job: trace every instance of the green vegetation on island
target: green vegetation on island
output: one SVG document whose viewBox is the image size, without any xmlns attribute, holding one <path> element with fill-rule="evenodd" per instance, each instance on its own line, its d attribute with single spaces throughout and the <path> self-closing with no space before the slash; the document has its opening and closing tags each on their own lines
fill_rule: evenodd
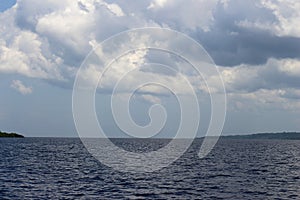
<svg viewBox="0 0 300 200">
<path fill-rule="evenodd" d="M 1 132 L 0 130 L 0 137 L 13 138 L 24 138 L 24 136 L 16 133 L 11 133 Z"/>
<path fill-rule="evenodd" d="M 222 136 L 222 138 L 233 139 L 270 139 L 287 140 L 300 140 L 300 133 L 298 132 L 282 132 L 278 133 L 260 133 L 245 135 L 238 135 Z"/>
</svg>

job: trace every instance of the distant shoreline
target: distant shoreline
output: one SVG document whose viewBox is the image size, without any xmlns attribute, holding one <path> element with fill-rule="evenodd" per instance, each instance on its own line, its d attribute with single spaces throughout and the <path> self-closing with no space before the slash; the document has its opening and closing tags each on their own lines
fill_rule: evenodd
<svg viewBox="0 0 300 200">
<path fill-rule="evenodd" d="M 242 135 L 244 134 L 234 135 L 222 135 L 218 138 L 223 139 L 268 139 L 289 140 L 300 140 L 300 132 L 278 132 L 276 133 L 260 133 L 248 134 Z M 0 130 L 0 138 L 24 138 L 25 136 L 15 133 L 11 133 L 1 132 Z M 105 139 L 164 139 L 171 140 L 175 138 L 160 138 L 156 137 L 152 138 L 141 138 L 121 137 L 113 137 Z M 46 136 L 48 137 L 27 137 L 30 138 L 78 138 L 79 140 L 79 137 L 52 137 Z M 196 137 L 195 139 L 204 139 L 205 137 L 203 136 L 201 137 Z M 218 136 L 216 136 L 205 136 L 208 138 L 214 138 Z M 95 138 L 91 137 L 92 138 L 83 138 L 86 139 L 96 139 L 94 138 L 100 139 L 96 137 Z M 194 138 L 176 138 L 179 139 L 192 139 Z"/>
<path fill-rule="evenodd" d="M 289 140 L 300 140 L 300 132 L 280 132 L 276 133 L 257 133 L 253 134 L 239 135 L 233 135 L 221 136 L 221 138 L 228 139 L 272 139 Z"/>
<path fill-rule="evenodd" d="M 24 138 L 24 136 L 16 133 L 11 133 L 1 132 L 0 130 L 0 138 Z"/>
</svg>

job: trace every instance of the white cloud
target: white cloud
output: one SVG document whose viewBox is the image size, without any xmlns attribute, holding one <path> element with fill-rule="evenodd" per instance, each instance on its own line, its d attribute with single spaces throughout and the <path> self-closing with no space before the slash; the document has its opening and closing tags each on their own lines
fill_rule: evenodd
<svg viewBox="0 0 300 200">
<path fill-rule="evenodd" d="M 276 89 L 300 87 L 297 83 L 300 79 L 300 60 L 290 59 L 278 59 L 270 58 L 266 64 L 262 65 L 252 66 L 254 65 L 247 65 L 243 64 L 235 67 L 221 68 L 221 72 L 228 91 L 231 92 L 243 91 L 244 92 L 249 92 L 261 89 Z"/>
<path fill-rule="evenodd" d="M 300 2 L 293 0 L 265 0 L 251 1 L 229 0 L 219 0 L 223 5 L 225 9 L 228 9 L 228 5 L 232 6 L 228 12 L 229 16 L 223 16 L 226 17 L 230 17 L 232 15 L 238 14 L 235 23 L 238 26 L 243 27 L 249 29 L 258 29 L 271 32 L 273 34 L 279 36 L 289 36 L 300 37 L 300 15 L 299 11 L 300 7 Z M 243 5 L 240 4 L 250 5 L 248 9 L 244 7 L 247 10 L 242 10 Z"/>
<path fill-rule="evenodd" d="M 17 73 L 28 77 L 72 82 L 77 69 L 88 52 L 100 42 L 114 34 L 127 29 L 148 26 L 162 26 L 174 28 L 178 30 L 190 32 L 200 30 L 209 31 L 214 21 L 214 11 L 220 2 L 226 7 L 234 0 L 224 0 L 178 1 L 158 0 L 148 1 L 144 3 L 136 3 L 131 5 L 119 2 L 109 3 L 102 0 L 72 0 L 60 1 L 56 0 L 39 2 L 34 0 L 17 1 L 16 6 L 5 12 L 0 14 L 0 19 L 2 23 L 0 30 L 0 73 Z M 297 88 L 297 80 L 300 76 L 299 61 L 294 59 L 275 59 L 270 59 L 266 64 L 254 66 L 244 64 L 231 68 L 220 68 L 223 77 L 228 91 L 233 94 L 254 93 L 262 89 L 269 90 L 284 90 L 286 96 L 293 96 L 294 90 L 286 90 Z M 247 19 L 237 21 L 237 26 L 252 27 L 271 31 L 280 36 L 285 35 L 296 36 L 300 35 L 299 15 L 300 3 L 290 0 L 280 0 L 276 1 L 260 0 L 255 5 L 271 10 L 278 20 L 278 23 Z M 135 52 L 117 60 L 102 83 L 103 87 L 112 89 L 113 83 L 120 78 L 123 72 L 145 63 L 146 52 Z M 184 81 L 178 76 L 172 76 L 161 73 L 147 73 L 143 70 L 132 74 L 130 84 L 134 84 L 140 80 L 148 81 L 155 80 L 174 85 L 181 92 L 185 92 Z M 199 77 L 192 75 L 187 69 L 188 78 L 199 91 L 207 91 Z M 96 68 L 90 68 L 84 75 L 86 79 L 94 83 L 99 79 Z M 211 87 L 211 92 L 217 92 L 221 85 L 216 85 L 216 77 L 209 77 L 208 82 Z M 161 92 L 157 87 L 149 88 L 144 92 Z M 142 42 L 135 37 L 127 42 Z M 183 44 L 172 44 L 188 49 Z M 123 85 L 124 90 L 131 85 Z M 275 92 L 274 95 L 284 95 Z M 228 10 L 229 14 L 235 10 Z M 112 55 L 119 52 L 112 51 Z"/>
<path fill-rule="evenodd" d="M 110 36 L 126 29 L 143 26 L 156 25 L 144 18 L 137 18 L 127 15 L 117 3 L 109 3 L 99 0 L 79 0 L 77 1 L 67 0 L 63 2 L 59 1 L 45 1 L 42 3 L 31 0 L 18 1 L 14 7 L 4 13 L 0 13 L 0 19 L 2 23 L 0 30 L 0 73 L 17 73 L 28 77 L 46 79 L 51 79 L 59 81 L 71 81 L 74 77 L 74 72 L 80 65 L 84 58 L 93 47 L 90 41 L 96 41 L 100 42 Z"/>
<path fill-rule="evenodd" d="M 259 89 L 259 90 L 247 93 L 228 93 L 228 109 L 231 111 L 253 112 L 270 111 L 277 111 L 286 112 L 284 111 L 299 113 L 300 106 L 299 97 L 294 95 L 299 95 L 299 90 L 281 89 Z"/>
<path fill-rule="evenodd" d="M 12 85 L 11 83 L 11 88 L 12 88 L 24 95 L 27 95 L 32 93 L 33 91 L 32 87 L 27 87 L 19 80 L 13 80 Z"/>
<path fill-rule="evenodd" d="M 37 78 L 62 80 L 64 78 L 60 75 L 58 66 L 61 64 L 61 59 L 53 55 L 46 59 L 43 54 L 43 49 L 44 45 L 38 35 L 28 31 L 20 31 L 18 35 L 9 43 L 0 47 L 0 72 L 7 73 L 16 73 L 30 77 Z"/>
<path fill-rule="evenodd" d="M 165 5 L 168 1 L 169 0 L 153 0 L 148 7 L 148 9 L 156 9 L 164 7 Z"/>
<path fill-rule="evenodd" d="M 278 23 L 268 24 L 260 24 L 263 26 L 261 26 L 263 29 L 268 29 L 280 36 L 292 36 L 299 37 L 300 35 L 300 12 L 299 14 L 300 7 L 300 3 L 299 1 L 291 0 L 275 0 L 277 1 L 269 0 L 261 0 L 261 6 L 262 6 L 271 10 L 276 17 L 278 21 Z M 263 27 L 264 25 L 266 27 L 264 28 Z"/>
<path fill-rule="evenodd" d="M 218 2 L 217 0 L 191 0 L 187 1 L 183 0 L 172 1 L 164 0 L 153 0 L 147 8 L 154 13 L 151 13 L 156 21 L 162 24 L 165 24 L 172 27 L 182 31 L 191 30 L 201 29 L 208 32 L 213 21 L 213 12 Z"/>
<path fill-rule="evenodd" d="M 234 67 L 220 68 L 227 92 L 229 100 L 229 108 L 235 110 L 254 111 L 273 109 L 274 110 L 279 109 L 291 111 L 296 111 L 300 109 L 300 105 L 299 101 L 300 97 L 300 75 L 299 71 L 300 65 L 300 61 L 292 59 L 282 59 L 280 60 L 271 58 L 265 65 L 252 66 L 250 65 L 242 65 Z"/>
<path fill-rule="evenodd" d="M 250 21 L 247 19 L 239 21 L 238 22 L 237 20 L 236 25 L 242 27 L 249 29 L 258 29 L 263 30 L 270 31 L 274 33 L 274 29 L 276 29 L 277 25 L 275 22 L 271 23 L 271 22 L 252 21 Z"/>
<path fill-rule="evenodd" d="M 141 99 L 142 98 L 147 101 L 153 104 L 162 104 L 162 102 L 160 98 L 156 96 L 150 95 L 141 95 Z"/>
<path fill-rule="evenodd" d="M 280 61 L 278 64 L 278 66 L 279 70 L 283 72 L 283 73 L 288 75 L 291 76 L 300 78 L 300 62 L 299 60 L 291 59 L 287 59 Z"/>
<path fill-rule="evenodd" d="M 119 17 L 124 16 L 125 16 L 125 15 L 122 9 L 116 4 L 112 4 L 104 3 L 105 7 L 106 5 L 108 9 L 114 14 Z"/>
<path fill-rule="evenodd" d="M 189 93 L 187 89 L 188 86 L 186 81 L 183 76 L 187 76 L 178 72 L 172 75 L 160 73 L 164 70 L 164 66 L 159 66 L 159 69 L 154 67 L 155 71 L 153 69 L 153 65 L 147 65 L 146 57 L 148 50 L 137 50 L 139 51 L 132 52 L 116 60 L 115 61 L 104 74 L 101 80 L 100 88 L 113 90 L 119 81 L 118 90 L 120 92 L 130 92 L 136 87 L 140 86 L 146 83 L 157 83 L 162 85 L 170 89 L 173 89 L 173 92 L 180 94 L 184 94 Z M 162 87 L 158 87 L 157 85 L 148 85 L 148 86 L 141 88 L 139 92 L 145 93 L 149 93 L 153 94 L 160 95 L 166 94 L 166 90 Z M 199 76 L 192 80 L 195 86 L 200 85 L 199 80 L 200 82 Z M 149 99 L 149 95 L 143 95 Z M 94 77 L 97 79 L 100 77 Z M 177 64 L 174 62 L 175 66 Z"/>
<path fill-rule="evenodd" d="M 227 89 L 230 108 L 244 113 L 253 110 L 288 110 L 288 112 L 298 112 L 300 108 L 300 60 L 290 58 L 300 57 L 296 55 L 299 49 L 295 47 L 300 36 L 300 2 L 293 0 L 260 0 L 256 1 L 232 0 L 180 0 L 176 1 L 164 0 L 128 1 L 117 0 L 113 1 L 97 0 L 47 0 L 43 1 L 31 0 L 19 0 L 16 6 L 0 14 L 0 73 L 9 74 L 16 74 L 27 77 L 48 80 L 53 83 L 65 83 L 71 87 L 78 68 L 85 57 L 97 44 L 115 34 L 128 29 L 155 26 L 171 28 L 190 34 L 195 40 L 199 39 L 215 58 L 229 64 L 220 64 L 236 67 L 219 67 Z M 120 85 L 122 92 L 126 92 L 134 85 L 138 85 L 140 80 L 159 82 L 174 87 L 181 95 L 186 92 L 185 80 L 177 73 L 171 73 L 166 70 L 151 69 L 151 70 L 138 70 L 128 76 L 126 83 Z M 148 61 L 148 51 L 136 51 L 115 61 L 104 78 L 101 86 L 103 90 L 112 90 L 114 85 L 124 73 Z M 157 56 L 156 61 L 171 65 L 186 75 L 188 79 L 199 93 L 203 92 L 217 92 L 222 88 L 219 84 L 216 76 L 206 77 L 210 91 L 205 86 L 201 78 L 181 62 L 162 56 Z M 152 103 L 161 103 L 160 95 L 167 94 L 165 90 L 156 86 L 149 86 L 141 89 L 141 98 Z M 99 77 L 99 70 L 96 65 L 84 71 L 83 75 L 87 82 L 95 84 Z M 19 80 L 12 81 L 11 87 L 25 95 L 32 93 L 32 88 L 25 85 Z M 281 48 L 286 42 L 282 36 L 291 36 L 298 37 L 288 43 L 285 48 Z M 191 48 L 183 43 L 174 43 L 173 45 L 190 52 Z M 148 38 L 139 39 L 133 36 L 128 42 L 147 42 Z M 123 50 L 117 49 L 110 48 L 112 58 Z M 161 45 L 167 48 L 171 44 L 163 43 Z M 260 38 L 258 33 L 265 33 Z M 268 40 L 268 36 L 275 37 Z"/>
</svg>

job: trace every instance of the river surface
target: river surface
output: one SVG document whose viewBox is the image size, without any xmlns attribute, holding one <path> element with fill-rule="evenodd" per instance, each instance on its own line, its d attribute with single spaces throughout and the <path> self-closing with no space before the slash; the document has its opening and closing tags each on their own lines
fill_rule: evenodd
<svg viewBox="0 0 300 200">
<path fill-rule="evenodd" d="M 0 138 L 0 199 L 252 199 L 300 199 L 300 141 L 276 140 L 245 140 L 221 139 L 210 154 L 205 159 L 199 159 L 197 154 L 202 142 L 200 139 L 195 140 L 191 147 L 184 155 L 169 166 L 153 173 L 129 173 L 119 172 L 102 164 L 89 154 L 79 139 L 75 138 Z M 133 139 L 117 139 L 113 142 L 127 150 L 138 152 L 156 149 L 168 143 L 168 140 L 156 139 L 141 140 Z"/>
</svg>

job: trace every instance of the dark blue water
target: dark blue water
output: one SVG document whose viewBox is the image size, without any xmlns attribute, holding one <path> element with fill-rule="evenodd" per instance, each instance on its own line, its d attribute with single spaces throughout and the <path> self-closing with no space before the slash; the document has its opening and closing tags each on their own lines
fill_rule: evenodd
<svg viewBox="0 0 300 200">
<path fill-rule="evenodd" d="M 134 174 L 117 172 L 95 160 L 86 150 L 79 139 L 38 138 L 8 139 L 2 138 L 0 142 L 0 199 L 156 199 L 256 199 L 300 199 L 300 141 L 260 140 L 235 140 L 221 139 L 209 156 L 201 160 L 196 156 L 201 144 L 201 140 L 195 141 L 190 149 L 179 159 L 167 168 L 153 173 Z M 147 150 L 154 149 L 165 144 L 167 140 L 131 140 L 121 139 L 113 142 L 133 151 L 143 151 L 144 146 Z"/>
</svg>

